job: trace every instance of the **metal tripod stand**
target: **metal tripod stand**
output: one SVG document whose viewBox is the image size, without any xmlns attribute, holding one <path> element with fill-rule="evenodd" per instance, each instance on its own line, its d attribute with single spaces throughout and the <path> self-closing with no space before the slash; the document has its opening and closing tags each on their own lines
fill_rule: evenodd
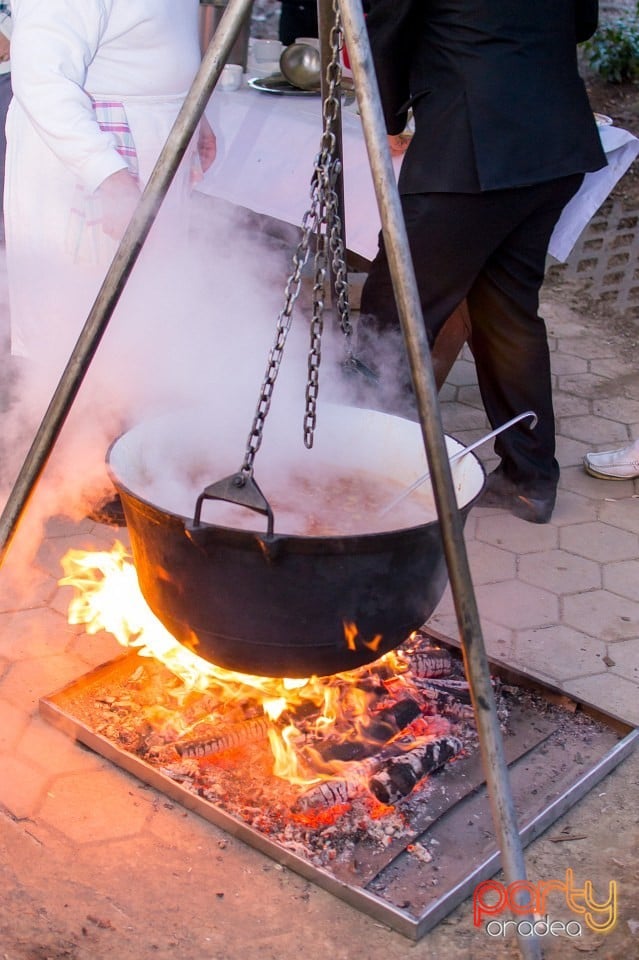
<svg viewBox="0 0 639 960">
<path fill-rule="evenodd" d="M 386 142 L 386 134 L 363 12 L 359 0 L 339 0 L 368 154 L 374 180 L 392 278 L 406 346 L 460 632 L 466 671 L 471 691 L 493 819 L 507 883 L 525 880 L 526 873 L 482 634 L 445 443 L 435 381 L 393 168 Z M 0 564 L 4 560 L 12 538 L 54 446 L 167 191 L 251 7 L 253 0 L 230 0 L 177 119 L 114 258 L 46 412 L 0 518 Z M 520 951 L 526 960 L 540 960 L 541 952 L 537 939 L 520 938 Z M 323 48 L 333 0 L 318 0 Z"/>
</svg>

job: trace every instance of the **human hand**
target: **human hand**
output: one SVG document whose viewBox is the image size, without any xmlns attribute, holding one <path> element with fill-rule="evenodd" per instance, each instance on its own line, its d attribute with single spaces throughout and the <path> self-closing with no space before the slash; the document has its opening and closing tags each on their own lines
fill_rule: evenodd
<svg viewBox="0 0 639 960">
<path fill-rule="evenodd" d="M 391 156 L 400 156 L 404 154 L 410 143 L 412 138 L 411 134 L 402 133 L 397 135 L 387 135 L 387 138 L 391 154 Z"/>
<path fill-rule="evenodd" d="M 10 43 L 9 38 L 2 33 L 0 33 L 0 62 L 7 62 L 10 58 Z"/>
<path fill-rule="evenodd" d="M 214 162 L 216 155 L 216 138 L 214 133 L 206 116 L 203 116 L 200 123 L 198 137 L 198 153 L 203 174 L 207 171 Z"/>
<path fill-rule="evenodd" d="M 105 234 L 117 241 L 121 239 L 131 219 L 140 199 L 141 192 L 137 181 L 127 169 L 122 169 L 111 175 L 101 184 L 96 192 L 101 201 L 102 209 L 102 228 Z"/>
</svg>

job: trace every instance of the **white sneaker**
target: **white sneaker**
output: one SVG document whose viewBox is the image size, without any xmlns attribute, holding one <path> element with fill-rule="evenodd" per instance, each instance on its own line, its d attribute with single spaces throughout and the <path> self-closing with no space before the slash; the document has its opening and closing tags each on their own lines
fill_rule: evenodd
<svg viewBox="0 0 639 960">
<path fill-rule="evenodd" d="M 587 453 L 583 460 L 584 468 L 588 474 L 598 478 L 617 480 L 625 480 L 639 478 L 639 439 L 624 448 L 596 453 Z"/>
</svg>

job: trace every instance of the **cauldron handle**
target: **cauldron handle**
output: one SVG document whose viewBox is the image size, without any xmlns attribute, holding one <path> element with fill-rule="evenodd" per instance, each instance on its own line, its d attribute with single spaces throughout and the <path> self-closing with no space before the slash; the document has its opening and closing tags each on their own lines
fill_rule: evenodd
<svg viewBox="0 0 639 960">
<path fill-rule="evenodd" d="M 194 514 L 193 527 L 198 527 L 201 523 L 201 510 L 205 500 L 220 500 L 239 505 L 263 514 L 267 517 L 267 536 L 273 536 L 274 516 L 270 506 L 252 475 L 240 472 L 208 485 L 197 498 Z"/>
</svg>

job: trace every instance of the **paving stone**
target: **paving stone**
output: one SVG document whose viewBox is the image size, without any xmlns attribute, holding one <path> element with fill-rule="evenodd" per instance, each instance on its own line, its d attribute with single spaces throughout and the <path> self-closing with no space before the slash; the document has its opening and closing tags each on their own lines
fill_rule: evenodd
<svg viewBox="0 0 639 960">
<path fill-rule="evenodd" d="M 561 352 L 564 354 L 586 359 L 591 359 L 596 358 L 600 360 L 604 358 L 616 358 L 616 351 L 614 345 L 593 334 L 587 334 L 582 331 L 581 335 L 575 337 L 561 336 L 560 341 Z"/>
<path fill-rule="evenodd" d="M 612 379 L 627 375 L 634 358 L 626 357 L 621 358 L 617 357 L 600 358 L 597 362 L 597 372 L 599 375 L 606 376 Z"/>
<path fill-rule="evenodd" d="M 556 547 L 558 542 L 558 532 L 552 525 L 533 524 L 492 508 L 477 508 L 477 538 L 518 555 L 552 549 Z"/>
<path fill-rule="evenodd" d="M 474 362 L 463 360 L 457 360 L 448 374 L 447 381 L 456 386 L 472 385 L 476 385 L 476 372 Z"/>
<path fill-rule="evenodd" d="M 473 582 L 477 584 L 501 581 L 516 578 L 516 557 L 512 552 L 474 539 L 468 546 L 467 550 Z"/>
<path fill-rule="evenodd" d="M 555 299 L 552 300 L 545 298 L 543 287 L 540 296 L 540 314 L 544 317 L 549 337 L 561 344 L 564 340 L 568 341 L 572 338 L 578 338 L 583 331 L 583 320 L 570 306 Z"/>
<path fill-rule="evenodd" d="M 38 551 L 36 559 L 37 565 L 55 579 L 56 583 L 64 576 L 64 572 L 61 561 L 68 551 L 72 550 L 92 552 L 105 549 L 104 541 L 100 533 L 90 532 L 83 532 L 76 535 L 60 536 L 54 539 L 44 541 Z M 116 539 L 111 532 L 110 540 Z"/>
<path fill-rule="evenodd" d="M 594 397 L 598 395 L 606 396 L 606 390 L 612 389 L 613 385 L 609 379 L 592 373 L 586 373 L 582 374 L 575 374 L 561 378 L 561 389 L 567 393 L 587 399 Z"/>
<path fill-rule="evenodd" d="M 532 627 L 538 627 L 557 622 L 559 618 L 559 605 L 557 597 L 549 592 L 518 581 L 505 581 L 501 583 L 479 585 L 476 589 L 478 606 L 481 618 L 514 629 L 520 630 Z"/>
<path fill-rule="evenodd" d="M 99 755 L 84 747 L 66 734 L 50 725 L 47 721 L 38 715 L 27 718 L 26 724 L 21 731 L 18 748 L 19 755 L 34 767 L 51 774 L 61 771 L 68 772 L 74 771 L 81 772 L 94 769 L 104 769 L 107 764 Z"/>
<path fill-rule="evenodd" d="M 601 520 L 616 527 L 639 534 L 639 495 L 631 494 L 619 497 L 610 496 L 605 499 L 600 508 L 599 512 Z M 618 483 L 609 483 L 609 490 L 613 495 L 618 488 Z M 623 490 L 627 490 L 630 484 L 622 483 Z"/>
<path fill-rule="evenodd" d="M 639 552 L 639 537 L 634 533 L 624 531 L 618 527 L 602 523 L 585 523 L 563 528 L 560 532 L 560 546 L 571 553 L 588 558 L 604 564 L 620 560 L 636 557 Z"/>
<path fill-rule="evenodd" d="M 133 836 L 141 830 L 149 815 L 151 801 L 142 796 L 135 783 L 114 768 L 61 775 L 52 778 L 39 814 L 41 820 L 58 830 L 76 843 L 95 843 L 96 838 L 106 841 Z"/>
<path fill-rule="evenodd" d="M 460 433 L 467 431 L 476 431 L 476 439 L 490 431 L 490 427 L 487 422 L 485 414 L 482 410 L 463 404 L 454 404 L 451 410 L 446 412 L 442 419 L 445 431 L 453 434 L 460 440 Z"/>
<path fill-rule="evenodd" d="M 446 405 L 452 406 L 457 397 L 457 389 L 451 382 L 445 382 L 442 386 L 439 392 L 439 399 L 442 406 L 442 413 L 443 413 Z"/>
<path fill-rule="evenodd" d="M 592 445 L 584 441 L 579 441 L 562 435 L 557 437 L 556 448 L 556 457 L 560 465 L 562 471 L 568 467 L 582 464 L 584 456 L 592 449 Z"/>
<path fill-rule="evenodd" d="M 606 654 L 606 645 L 564 625 L 554 624 L 546 628 L 517 631 L 513 646 L 513 655 L 516 662 L 534 670 L 537 675 L 542 675 L 552 680 L 562 681 L 588 674 L 605 672 L 606 668 L 603 659 Z"/>
<path fill-rule="evenodd" d="M 485 648 L 488 658 L 502 663 L 510 661 L 514 639 L 514 631 L 502 624 L 495 623 L 484 617 L 480 617 L 480 625 Z M 435 613 L 427 622 L 430 627 L 447 637 L 459 639 L 459 631 L 450 592 L 443 599 Z"/>
<path fill-rule="evenodd" d="M 10 651 L 14 662 L 57 653 L 63 653 L 72 639 L 72 634 L 64 617 L 49 608 L 34 610 L 29 609 L 21 612 L 0 614 L 0 641 L 6 650 Z"/>
<path fill-rule="evenodd" d="M 617 642 L 610 646 L 607 652 L 607 661 L 606 665 L 611 672 L 624 678 L 633 681 L 639 685 L 639 638 L 630 640 Z"/>
<path fill-rule="evenodd" d="M 553 403 L 556 418 L 561 424 L 561 418 L 565 416 L 579 416 L 590 411 L 592 406 L 591 401 L 587 401 L 585 398 L 560 392 L 555 388 Z M 559 437 L 561 435 L 559 430 Z"/>
<path fill-rule="evenodd" d="M 86 518 L 80 521 L 73 521 L 69 517 L 61 515 L 57 515 L 47 519 L 45 523 L 44 532 L 45 537 L 53 539 L 60 537 L 65 538 L 72 536 L 79 536 L 90 533 L 94 525 L 93 521 Z"/>
<path fill-rule="evenodd" d="M 562 435 L 577 440 L 585 442 L 590 450 L 595 449 L 597 445 L 607 443 L 613 446 L 622 446 L 628 442 L 626 428 L 621 424 L 599 418 L 592 415 L 587 416 L 563 417 L 560 424 Z"/>
<path fill-rule="evenodd" d="M 2 758 L 2 792 L 0 798 L 0 806 L 8 810 L 11 816 L 18 820 L 34 818 L 39 812 L 50 778 L 40 770 L 21 758 L 7 756 Z"/>
<path fill-rule="evenodd" d="M 639 489 L 635 486 L 639 481 L 614 481 L 598 479 L 593 477 L 586 473 L 581 464 L 577 465 L 569 465 L 562 468 L 560 482 L 561 487 L 567 489 L 591 499 L 596 503 L 603 503 L 607 497 L 621 498 L 625 496 L 630 497 L 635 492 L 639 492 Z"/>
<path fill-rule="evenodd" d="M 518 575 L 522 581 L 538 586 L 558 595 L 566 595 L 601 588 L 602 584 L 601 568 L 599 564 L 584 558 L 574 557 L 560 550 L 542 552 L 520 557 Z"/>
<path fill-rule="evenodd" d="M 8 569 L 12 558 L 7 558 L 7 567 L 0 576 L 0 613 L 28 608 L 38 608 L 47 605 L 57 588 L 56 580 L 42 571 L 33 571 L 29 573 L 28 577 L 14 576 L 14 571 Z"/>
<path fill-rule="evenodd" d="M 608 670 L 607 673 L 583 677 L 568 681 L 563 685 L 563 689 L 569 694 L 588 704 L 597 703 L 604 712 L 617 719 L 634 726 L 639 725 L 639 700 L 637 696 L 637 684 Z"/>
<path fill-rule="evenodd" d="M 553 513 L 552 522 L 554 526 L 559 527 L 597 520 L 598 505 L 593 501 L 563 488 L 560 482 L 555 509 Z"/>
<path fill-rule="evenodd" d="M 14 705 L 35 712 L 39 698 L 55 692 L 82 674 L 86 672 L 86 663 L 67 653 L 59 655 L 54 655 L 21 661 L 12 665 L 0 683 L 0 691 L 3 697 Z"/>
<path fill-rule="evenodd" d="M 598 398 L 592 401 L 592 406 L 593 412 L 596 416 L 626 424 L 639 424 L 639 402 L 635 400 L 623 397 L 615 397 L 614 399 Z M 629 439 L 634 435 L 632 431 L 629 431 Z"/>
<path fill-rule="evenodd" d="M 109 633 L 105 631 L 101 631 L 96 634 L 88 635 L 80 626 L 76 635 L 67 650 L 85 664 L 84 673 L 88 672 L 85 667 L 93 668 L 122 656 L 125 652 L 125 648 Z"/>
<path fill-rule="evenodd" d="M 459 388 L 458 397 L 458 402 L 464 404 L 475 407 L 483 411 L 483 405 L 478 386 L 474 385 L 464 386 Z"/>
<path fill-rule="evenodd" d="M 636 377 L 634 375 L 626 380 L 622 387 L 625 397 L 635 400 L 639 400 L 639 384 Z M 616 388 L 620 389 L 619 383 Z"/>
<path fill-rule="evenodd" d="M 29 718 L 25 712 L 0 698 L 0 754 L 6 754 L 11 752 L 19 741 L 28 723 Z M 0 769 L 2 765 L 2 761 L 0 761 Z M 2 798 L 0 792 L 0 803 Z"/>
<path fill-rule="evenodd" d="M 639 601 L 639 559 L 628 560 L 605 565 L 603 569 L 603 587 L 611 592 L 635 601 Z"/>
<path fill-rule="evenodd" d="M 639 636 L 639 604 L 612 594 L 604 590 L 599 590 L 563 598 L 563 621 L 567 624 L 589 636 L 607 642 L 630 639 Z"/>
<path fill-rule="evenodd" d="M 588 361 L 581 357 L 572 356 L 565 353 L 555 352 L 551 354 L 551 371 L 556 377 L 568 374 L 575 374 L 588 372 Z"/>
</svg>

